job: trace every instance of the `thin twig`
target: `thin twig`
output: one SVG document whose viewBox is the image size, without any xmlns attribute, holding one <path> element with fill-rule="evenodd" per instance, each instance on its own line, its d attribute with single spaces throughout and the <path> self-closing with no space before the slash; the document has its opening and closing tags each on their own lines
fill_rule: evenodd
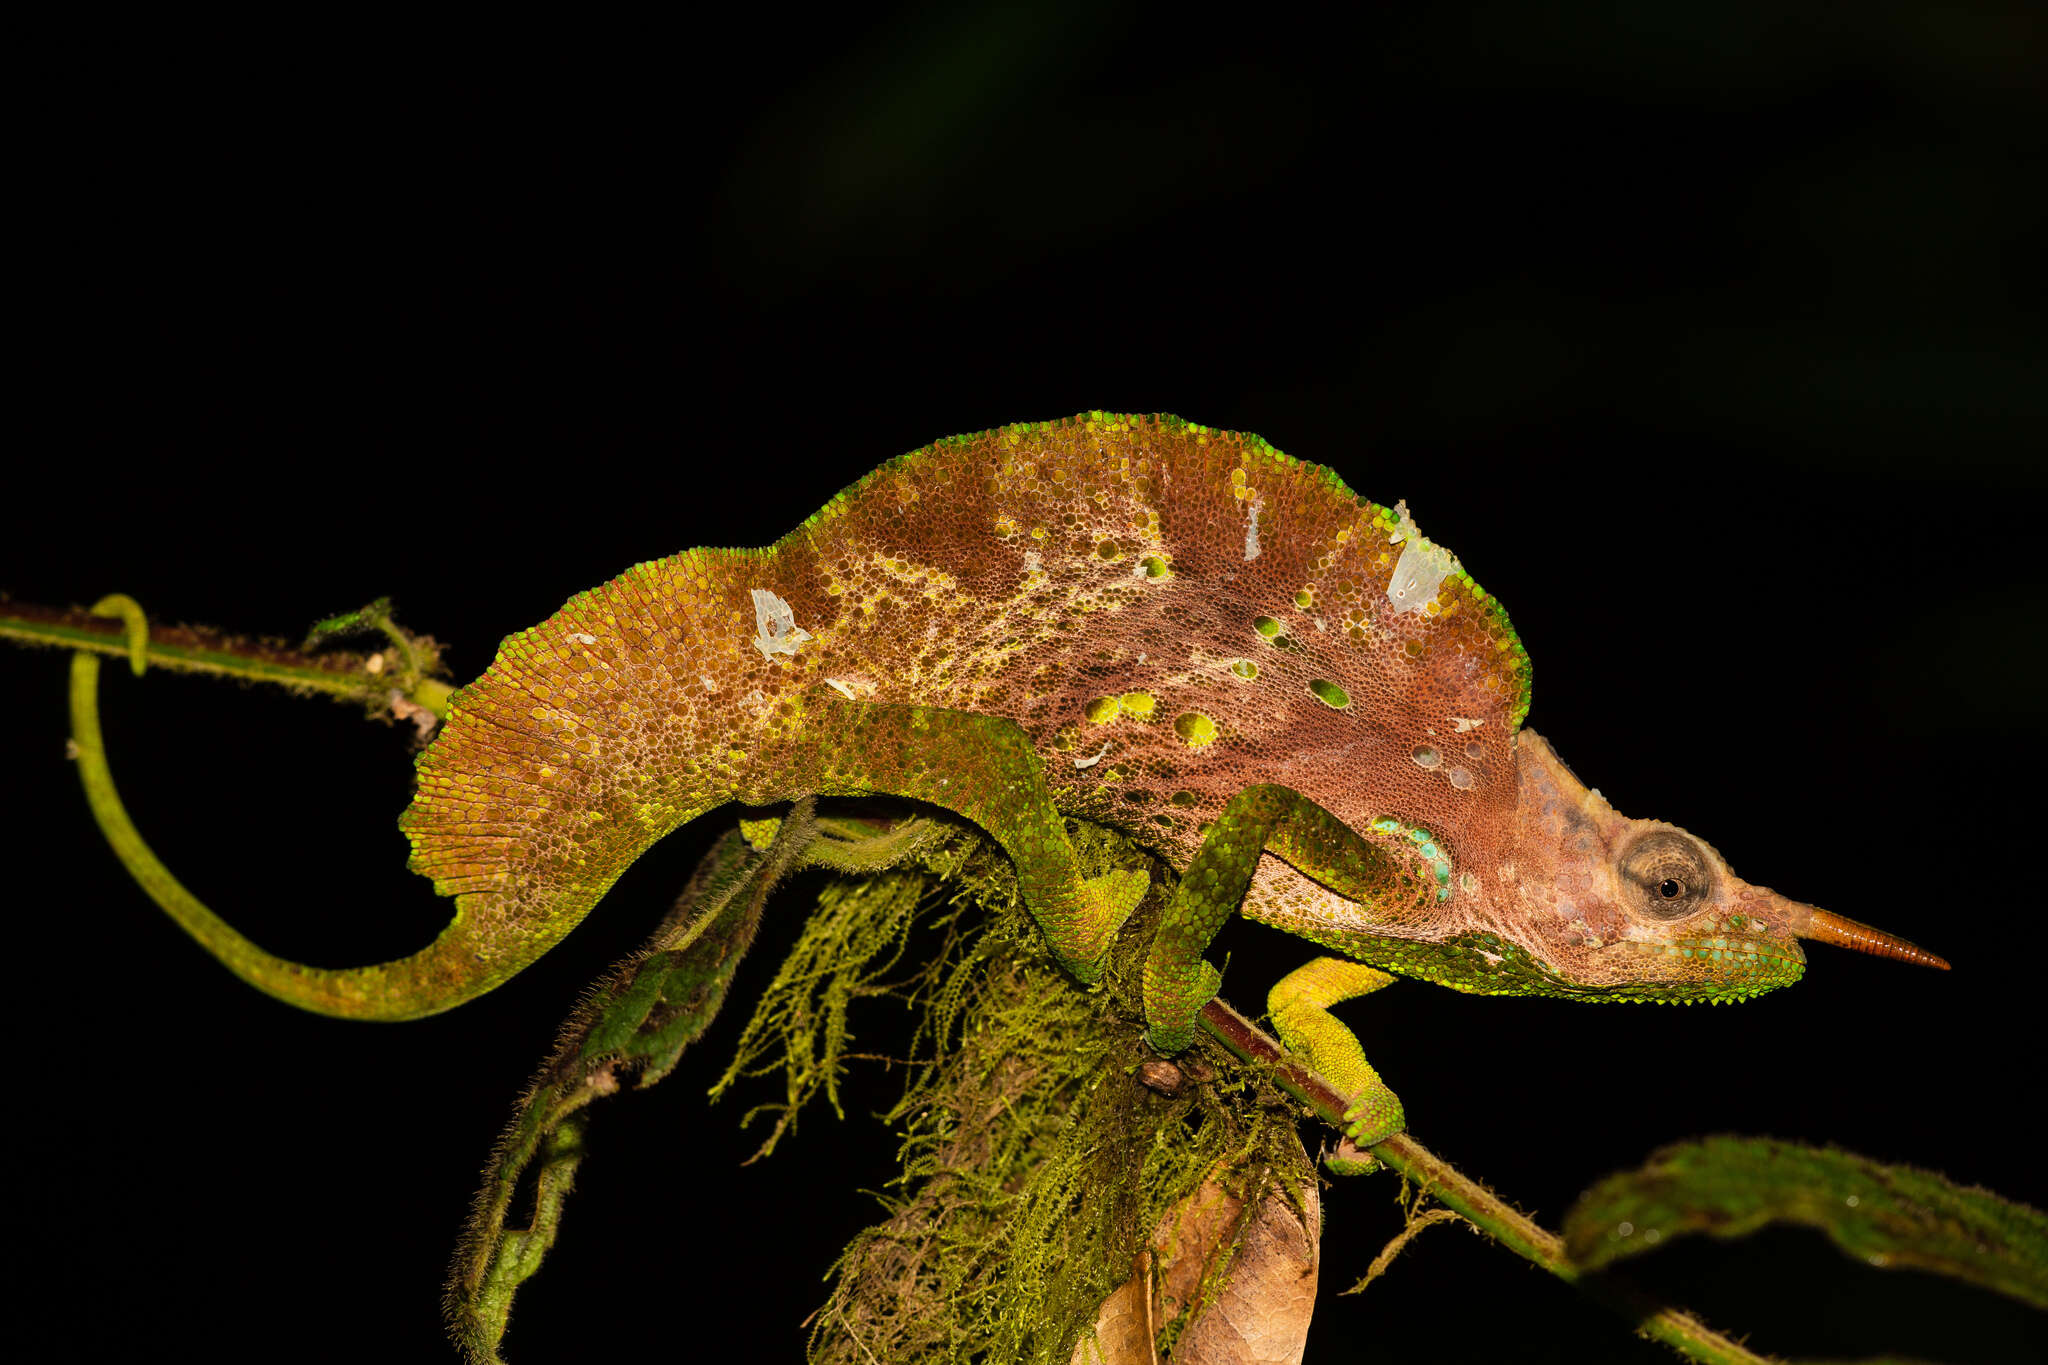
<svg viewBox="0 0 2048 1365">
<path fill-rule="evenodd" d="M 1361 1292 L 1384 1273 L 1410 1242 L 1429 1226 L 1441 1222 L 1457 1220 L 1462 1216 L 1447 1208 L 1435 1208 L 1411 1217 L 1402 1230 L 1389 1241 L 1371 1263 L 1363 1277 L 1343 1293 L 1354 1294 Z"/>
</svg>

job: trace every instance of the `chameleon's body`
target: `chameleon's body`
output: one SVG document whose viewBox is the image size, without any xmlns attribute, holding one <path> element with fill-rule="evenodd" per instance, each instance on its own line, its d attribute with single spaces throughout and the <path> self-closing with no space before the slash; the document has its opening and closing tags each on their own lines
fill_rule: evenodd
<svg viewBox="0 0 2048 1365">
<path fill-rule="evenodd" d="M 1504 612 L 1402 513 L 1357 499 L 1332 472 L 1284 456 L 1258 439 L 1168 419 L 1096 414 L 947 440 L 884 465 L 768 550 L 696 550 L 634 567 L 504 643 L 492 668 L 456 696 L 446 728 L 420 759 L 418 794 L 403 820 L 417 869 L 458 902 L 455 920 L 431 949 L 384 967 L 325 973 L 242 952 L 230 965 L 285 998 L 333 1013 L 402 1018 L 451 1007 L 514 974 L 567 932 L 641 851 L 678 826 L 728 802 L 767 805 L 809 795 L 905 795 L 965 814 L 1003 843 L 1055 955 L 1086 980 L 1145 885 L 1142 876 L 1079 877 L 1063 826 L 1068 814 L 1118 826 L 1184 874 L 1147 967 L 1146 1004 L 1154 1044 L 1176 1051 L 1217 980 L 1200 955 L 1234 909 L 1340 952 L 1293 975 L 1271 1001 L 1283 1033 L 1360 1094 L 1361 1137 L 1398 1128 L 1399 1111 L 1326 1005 L 1385 983 L 1384 968 L 1472 991 L 1613 998 L 1744 998 L 1798 978 L 1801 934 L 1939 962 L 1909 945 L 1737 881 L 1711 850 L 1675 829 L 1622 818 L 1519 725 L 1528 706 L 1528 660 Z"/>
</svg>

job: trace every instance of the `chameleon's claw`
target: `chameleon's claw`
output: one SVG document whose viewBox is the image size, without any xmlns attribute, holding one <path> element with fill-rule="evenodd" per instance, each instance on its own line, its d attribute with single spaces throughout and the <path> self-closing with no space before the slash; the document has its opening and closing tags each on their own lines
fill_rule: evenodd
<svg viewBox="0 0 2048 1365">
<path fill-rule="evenodd" d="M 1379 1169 L 1381 1164 L 1368 1149 L 1377 1143 L 1405 1129 L 1405 1116 L 1399 1100 L 1383 1087 L 1360 1096 L 1342 1117 L 1349 1123 L 1337 1146 L 1323 1155 L 1323 1164 L 1333 1175 L 1352 1176 L 1369 1174 Z"/>
<path fill-rule="evenodd" d="M 1323 1166 L 1333 1175 L 1344 1177 L 1368 1175 L 1380 1169 L 1382 1164 L 1369 1152 L 1363 1149 L 1347 1136 L 1340 1139 L 1336 1147 L 1324 1151 L 1321 1158 Z"/>
</svg>

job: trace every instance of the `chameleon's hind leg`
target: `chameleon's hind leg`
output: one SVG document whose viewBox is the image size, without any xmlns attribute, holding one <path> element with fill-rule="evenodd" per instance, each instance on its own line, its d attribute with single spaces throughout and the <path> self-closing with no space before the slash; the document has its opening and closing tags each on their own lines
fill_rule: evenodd
<svg viewBox="0 0 2048 1365">
<path fill-rule="evenodd" d="M 1285 1046 L 1334 1084 L 1348 1099 L 1344 1116 L 1350 1125 L 1346 1133 L 1359 1147 L 1366 1147 L 1406 1127 L 1402 1104 L 1366 1060 L 1362 1046 L 1353 1031 L 1332 1014 L 1329 1007 L 1379 989 L 1395 980 L 1390 974 L 1357 962 L 1326 956 L 1308 962 L 1278 982 L 1267 997 L 1272 1023 Z M 1328 1163 L 1341 1174 L 1362 1173 L 1377 1163 Z"/>
<path fill-rule="evenodd" d="M 1435 902 L 1435 887 L 1417 871 L 1404 843 L 1367 839 L 1299 793 L 1276 785 L 1257 785 L 1236 793 L 1217 818 L 1181 881 L 1154 940 L 1145 969 L 1144 1000 L 1150 1043 L 1163 1054 L 1178 1052 L 1192 1041 L 1196 1013 L 1216 992 L 1221 975 L 1201 956 L 1218 930 L 1240 904 L 1262 851 L 1269 850 L 1333 891 L 1390 918 L 1405 918 Z"/>
<path fill-rule="evenodd" d="M 1085 983 L 1099 979 L 1108 947 L 1149 886 L 1146 871 L 1112 871 L 1096 877 L 1084 877 L 1036 755 L 1021 727 L 1008 718 L 924 706 L 865 703 L 826 694 L 807 699 L 814 712 L 794 766 L 799 784 L 821 795 L 894 795 L 930 803 L 972 820 L 995 838 L 1013 860 L 1023 900 L 1060 963 Z"/>
</svg>

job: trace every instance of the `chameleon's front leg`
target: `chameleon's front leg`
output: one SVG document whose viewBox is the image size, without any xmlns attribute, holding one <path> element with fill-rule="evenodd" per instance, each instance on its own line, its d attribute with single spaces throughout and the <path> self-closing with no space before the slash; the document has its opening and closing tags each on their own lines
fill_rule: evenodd
<svg viewBox="0 0 2048 1365">
<path fill-rule="evenodd" d="M 1041 764 L 1022 728 L 1009 718 L 917 705 L 864 703 L 827 695 L 810 699 L 814 725 L 806 727 L 795 766 L 796 784 L 821 795 L 894 795 L 930 803 L 972 820 L 995 838 L 1015 863 L 1021 897 L 1060 963 L 1084 983 L 1098 980 L 1111 941 L 1144 895 L 1150 880 L 1146 871 L 1112 871 L 1092 879 L 1083 876 L 1060 813 L 1054 808 Z"/>
<path fill-rule="evenodd" d="M 1379 990 L 1395 979 L 1389 974 L 1361 963 L 1325 956 L 1310 961 L 1281 980 L 1268 995 L 1268 1013 L 1284 1045 L 1347 1095 L 1347 1134 L 1359 1147 L 1366 1147 L 1405 1128 L 1405 1115 L 1400 1102 L 1369 1063 L 1354 1032 L 1330 1013 L 1330 1006 Z M 1337 1167 L 1340 1173 L 1361 1173 L 1377 1163 Z"/>
<path fill-rule="evenodd" d="M 1242 789 L 1225 805 L 1184 875 L 1155 938 L 1145 969 L 1144 999 L 1150 1043 L 1169 1056 L 1191 1044 L 1197 1011 L 1216 993 L 1221 974 L 1201 957 L 1211 940 L 1242 901 L 1261 853 L 1269 850 L 1340 895 L 1384 911 L 1396 911 L 1398 901 L 1415 899 L 1426 890 L 1387 846 L 1362 837 L 1334 815 L 1289 788 L 1263 784 Z"/>
<path fill-rule="evenodd" d="M 1227 917 L 1239 906 L 1260 855 L 1268 849 L 1340 894 L 1388 913 L 1405 901 L 1425 904 L 1431 891 L 1388 846 L 1367 840 L 1336 817 L 1290 789 L 1263 784 L 1242 790 L 1228 803 L 1198 851 L 1166 913 L 1145 967 L 1144 996 L 1150 1042 L 1163 1053 L 1177 1052 L 1192 1043 L 1195 1015 L 1220 985 L 1220 973 L 1201 956 Z M 1402 1105 L 1370 1066 L 1355 1035 L 1329 1012 L 1329 1006 L 1380 988 L 1394 979 L 1386 973 L 1359 963 L 1324 956 L 1278 982 L 1268 997 L 1270 1014 L 1283 1042 L 1350 1097 L 1348 1134 L 1358 1145 L 1369 1145 L 1405 1127 Z"/>
</svg>

